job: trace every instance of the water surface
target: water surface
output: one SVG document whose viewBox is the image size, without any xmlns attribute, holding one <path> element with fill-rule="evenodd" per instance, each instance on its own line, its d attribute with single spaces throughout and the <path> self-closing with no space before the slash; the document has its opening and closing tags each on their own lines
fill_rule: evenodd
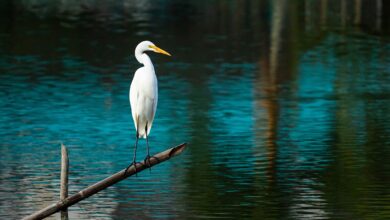
<svg viewBox="0 0 390 220">
<path fill-rule="evenodd" d="M 150 137 L 151 152 L 155 153 L 185 141 L 190 144 L 183 155 L 113 186 L 70 208 L 71 219 L 145 219 L 223 218 L 290 219 L 385 219 L 390 217 L 390 69 L 389 4 L 384 1 L 303 1 L 292 3 L 285 0 L 269 1 L 162 1 L 105 1 L 97 5 L 87 1 L 67 2 L 5 1 L 1 3 L 0 56 L 0 219 L 20 218 L 58 200 L 60 172 L 60 142 L 68 146 L 70 155 L 70 193 L 74 193 L 127 166 L 131 160 L 135 135 L 128 99 L 129 86 L 134 72 L 139 66 L 132 54 L 138 42 L 148 39 L 170 52 L 172 57 L 151 54 L 159 79 L 159 100 L 157 113 Z M 145 142 L 141 140 L 138 155 L 140 161 L 146 154 Z"/>
</svg>

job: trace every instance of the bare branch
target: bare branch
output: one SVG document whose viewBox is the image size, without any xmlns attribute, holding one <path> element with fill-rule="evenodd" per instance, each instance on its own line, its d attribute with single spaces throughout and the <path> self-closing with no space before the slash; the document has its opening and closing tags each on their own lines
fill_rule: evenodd
<svg viewBox="0 0 390 220">
<path fill-rule="evenodd" d="M 69 164 L 68 153 L 67 149 L 65 145 L 61 144 L 61 176 L 60 195 L 60 200 L 63 200 L 67 198 L 68 196 L 68 178 Z M 68 220 L 68 213 L 66 208 L 62 210 L 61 211 L 61 220 Z"/>
<path fill-rule="evenodd" d="M 126 178 L 140 172 L 149 167 L 144 161 L 135 164 L 137 165 L 136 170 L 134 169 L 134 165 L 130 167 L 127 171 L 124 169 L 101 181 L 94 184 L 67 198 L 52 204 L 43 209 L 36 212 L 31 215 L 24 218 L 25 220 L 36 219 L 42 219 L 51 215 L 57 212 L 75 204 L 89 197 Z M 175 147 L 166 150 L 155 155 L 150 158 L 150 167 L 155 166 L 156 165 L 182 153 L 186 145 L 186 142 Z"/>
</svg>

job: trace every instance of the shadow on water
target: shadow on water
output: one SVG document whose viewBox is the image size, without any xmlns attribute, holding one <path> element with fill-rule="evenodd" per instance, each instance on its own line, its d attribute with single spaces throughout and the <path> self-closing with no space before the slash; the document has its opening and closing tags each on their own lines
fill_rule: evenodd
<svg viewBox="0 0 390 220">
<path fill-rule="evenodd" d="M 107 1 L 97 3 L 89 1 L 2 1 L 0 23 L 0 218 L 20 218 L 57 200 L 59 187 L 60 142 L 64 142 L 70 150 L 70 192 L 75 192 L 127 166 L 132 157 L 134 132 L 128 100 L 129 85 L 134 72 L 139 66 L 132 54 L 135 46 L 140 40 L 149 39 L 173 54 L 173 58 L 151 55 L 159 80 L 159 105 L 150 138 L 153 153 L 182 142 L 189 142 L 190 146 L 185 154 L 154 169 L 120 183 L 70 208 L 70 217 L 77 219 L 170 218 L 213 218 L 318 219 L 339 218 L 380 219 L 389 217 L 390 129 L 390 79 L 389 2 L 380 0 L 329 0 L 292 2 L 287 0 L 263 1 L 184 1 L 171 0 L 149 1 Z M 141 160 L 146 152 L 145 142 L 141 141 L 138 155 Z"/>
</svg>

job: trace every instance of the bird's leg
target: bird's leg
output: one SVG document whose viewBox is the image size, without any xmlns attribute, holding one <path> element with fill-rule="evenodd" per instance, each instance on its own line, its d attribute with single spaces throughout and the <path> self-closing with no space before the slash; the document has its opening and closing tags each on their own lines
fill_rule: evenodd
<svg viewBox="0 0 390 220">
<path fill-rule="evenodd" d="M 144 163 L 148 165 L 149 169 L 149 172 L 151 172 L 150 161 L 150 153 L 149 148 L 148 137 L 147 132 L 148 128 L 148 124 L 146 122 L 145 131 L 146 137 L 147 151 L 147 155 L 144 161 Z"/>
<path fill-rule="evenodd" d="M 125 175 L 127 171 L 133 164 L 134 166 L 135 172 L 137 172 L 136 161 L 136 154 L 138 142 L 139 137 L 138 133 L 138 129 L 136 132 L 136 140 L 134 150 L 134 154 L 132 163 L 126 168 L 125 173 Z"/>
</svg>

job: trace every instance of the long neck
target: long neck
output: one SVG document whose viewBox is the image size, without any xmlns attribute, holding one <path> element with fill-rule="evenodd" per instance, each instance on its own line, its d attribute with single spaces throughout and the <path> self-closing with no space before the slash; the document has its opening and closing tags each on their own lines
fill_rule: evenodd
<svg viewBox="0 0 390 220">
<path fill-rule="evenodd" d="M 151 60 L 147 54 L 142 51 L 140 51 L 136 50 L 135 52 L 135 56 L 138 62 L 142 64 L 147 68 L 152 68 L 150 69 L 154 70 L 154 67 L 151 61 Z"/>
</svg>

